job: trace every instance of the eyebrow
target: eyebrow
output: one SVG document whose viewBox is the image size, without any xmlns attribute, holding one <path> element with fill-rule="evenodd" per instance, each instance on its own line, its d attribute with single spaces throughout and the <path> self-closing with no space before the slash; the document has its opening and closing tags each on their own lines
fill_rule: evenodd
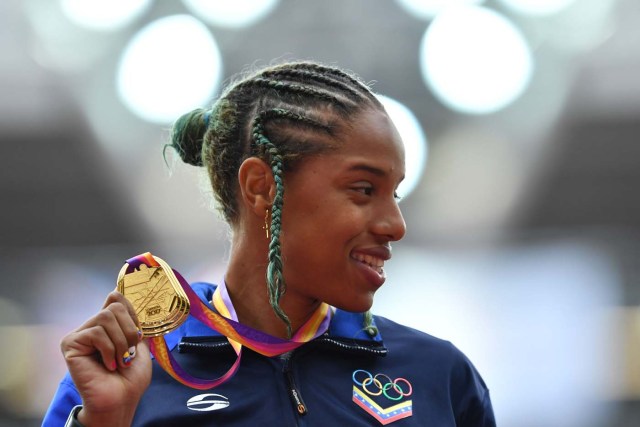
<svg viewBox="0 0 640 427">
<path fill-rule="evenodd" d="M 387 174 L 385 171 L 379 168 L 375 167 L 365 164 L 355 164 L 348 168 L 349 171 L 365 171 L 377 176 L 386 176 Z"/>
<path fill-rule="evenodd" d="M 351 171 L 364 171 L 372 174 L 379 177 L 384 177 L 388 175 L 383 169 L 372 166 L 367 164 L 362 163 L 358 163 L 351 166 L 346 170 Z M 404 173 L 398 182 L 402 182 L 405 178 Z"/>
</svg>

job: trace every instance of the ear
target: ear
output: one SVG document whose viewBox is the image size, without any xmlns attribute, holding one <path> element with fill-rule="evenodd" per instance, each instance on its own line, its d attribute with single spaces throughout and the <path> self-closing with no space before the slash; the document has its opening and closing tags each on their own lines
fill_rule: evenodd
<svg viewBox="0 0 640 427">
<path fill-rule="evenodd" d="M 243 161 L 238 172 L 238 176 L 241 200 L 245 207 L 261 217 L 264 216 L 264 211 L 271 206 L 275 193 L 275 183 L 271 169 L 264 161 L 256 157 L 250 157 Z"/>
</svg>

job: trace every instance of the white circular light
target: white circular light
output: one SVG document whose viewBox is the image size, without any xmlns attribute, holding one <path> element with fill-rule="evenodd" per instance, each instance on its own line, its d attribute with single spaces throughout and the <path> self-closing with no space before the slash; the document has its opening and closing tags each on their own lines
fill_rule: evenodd
<svg viewBox="0 0 640 427">
<path fill-rule="evenodd" d="M 500 0 L 500 2 L 504 4 L 509 8 L 517 12 L 532 15 L 549 15 L 561 12 L 563 10 L 569 7 L 576 0 Z"/>
<path fill-rule="evenodd" d="M 482 4 L 485 0 L 396 0 L 399 5 L 409 13 L 419 19 L 424 19 L 429 20 L 439 13 L 446 7 L 466 5 L 474 5 Z"/>
<path fill-rule="evenodd" d="M 180 115 L 209 101 L 220 83 L 222 72 L 222 60 L 217 44 L 206 26 L 196 19 L 186 15 L 176 15 L 158 20 L 145 27 L 132 39 L 122 55 L 117 75 L 118 93 L 125 104 L 137 115 L 152 122 L 165 123 L 173 121 Z"/>
<path fill-rule="evenodd" d="M 67 18 L 76 24 L 83 27 L 96 30 L 116 30 L 124 27 L 139 17 L 148 9 L 151 4 L 151 0 L 61 0 L 61 7 Z"/>
<path fill-rule="evenodd" d="M 507 106 L 523 93 L 530 81 L 533 67 L 533 62 L 530 50 L 520 31 L 505 17 L 491 10 L 481 7 L 469 6 L 448 9 L 439 14 L 430 25 L 424 35 L 420 49 L 420 60 L 423 78 L 439 100 L 453 110 L 474 114 L 492 113 Z"/>
<path fill-rule="evenodd" d="M 405 178 L 398 188 L 397 193 L 399 197 L 404 198 L 413 191 L 420 181 L 425 167 L 427 156 L 427 139 L 419 122 L 411 110 L 401 103 L 393 99 L 383 95 L 377 95 L 401 136 L 405 149 Z"/>
<path fill-rule="evenodd" d="M 190 11 L 204 20 L 214 25 L 225 27 L 236 28 L 245 27 L 255 23 L 270 13 L 278 4 L 278 0 L 235 0 L 231 1 L 199 0 L 183 0 L 183 2 Z"/>
</svg>

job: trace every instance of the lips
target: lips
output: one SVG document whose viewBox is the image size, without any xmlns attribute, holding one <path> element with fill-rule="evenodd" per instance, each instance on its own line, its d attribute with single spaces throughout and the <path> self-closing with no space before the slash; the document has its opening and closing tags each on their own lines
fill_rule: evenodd
<svg viewBox="0 0 640 427">
<path fill-rule="evenodd" d="M 375 270 L 382 275 L 384 263 L 384 260 L 378 257 L 373 256 L 364 254 L 356 253 L 357 254 L 352 254 L 352 258 L 362 263 L 367 264 L 371 268 Z"/>
<path fill-rule="evenodd" d="M 384 262 L 391 258 L 391 249 L 387 246 L 374 246 L 376 247 L 354 249 L 349 256 L 357 262 L 367 279 L 370 282 L 375 286 L 381 286 L 384 282 L 386 278 L 384 270 Z"/>
</svg>

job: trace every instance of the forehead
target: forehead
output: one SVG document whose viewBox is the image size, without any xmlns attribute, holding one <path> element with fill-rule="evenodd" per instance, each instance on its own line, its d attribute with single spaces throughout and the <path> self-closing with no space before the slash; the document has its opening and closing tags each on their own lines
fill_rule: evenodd
<svg viewBox="0 0 640 427">
<path fill-rule="evenodd" d="M 331 181 L 342 182 L 343 180 L 360 179 L 366 175 L 375 179 L 383 179 L 389 182 L 393 187 L 397 186 L 404 177 L 405 167 L 404 146 L 396 129 L 386 112 L 374 110 L 366 110 L 344 120 L 339 126 L 339 130 L 331 140 L 327 139 L 317 143 L 330 145 L 332 148 L 315 155 L 308 156 L 296 167 L 295 172 L 287 174 L 288 186 L 299 184 L 308 189 L 315 186 L 321 186 Z"/>
<path fill-rule="evenodd" d="M 382 168 L 386 173 L 404 175 L 404 146 L 397 130 L 386 112 L 375 110 L 365 110 L 349 119 L 339 137 L 336 149 L 331 151 L 332 154 L 342 158 L 346 162 L 366 161 L 374 163 Z"/>
</svg>

